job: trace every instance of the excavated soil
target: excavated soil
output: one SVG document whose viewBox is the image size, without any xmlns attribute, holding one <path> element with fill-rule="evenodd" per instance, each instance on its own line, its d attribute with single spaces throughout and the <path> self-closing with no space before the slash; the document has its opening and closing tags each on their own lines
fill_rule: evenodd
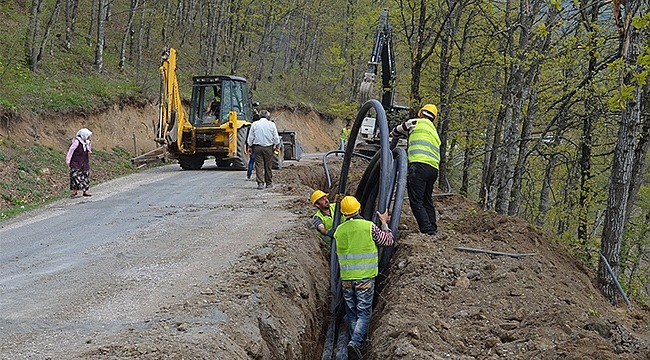
<svg viewBox="0 0 650 360">
<path fill-rule="evenodd" d="M 365 358 L 372 359 L 650 359 L 650 333 L 648 309 L 629 309 L 613 307 L 603 299 L 594 284 L 595 275 L 553 242 L 552 238 L 520 219 L 483 211 L 473 202 L 460 196 L 435 197 L 440 234 L 434 239 L 419 233 L 407 203 L 401 220 L 400 237 L 379 301 L 376 306 L 369 334 L 370 349 Z M 306 164 L 295 164 L 281 175 L 288 189 L 301 189 L 302 184 L 315 185 L 319 182 L 311 174 L 319 171 Z M 512 256 L 487 254 L 483 250 L 506 253 Z"/>
<path fill-rule="evenodd" d="M 440 228 L 438 237 L 434 239 L 419 234 L 407 202 L 404 207 L 396 251 L 373 316 L 369 336 L 370 349 L 364 359 L 650 359 L 650 314 L 649 309 L 613 307 L 603 299 L 594 285 L 595 274 L 582 266 L 554 242 L 553 238 L 519 219 L 482 211 L 471 200 L 456 195 L 435 198 Z M 326 187 L 320 158 L 306 158 L 298 162 L 288 162 L 282 170 L 275 171 L 276 192 L 293 197 L 283 206 L 305 220 L 296 222 L 292 232 L 272 234 L 266 245 L 245 251 L 226 273 L 197 284 L 195 293 L 178 294 L 177 305 L 159 310 L 171 320 L 117 334 L 81 357 L 88 359 L 320 359 L 327 316 L 329 278 L 325 253 L 308 222 L 313 210 L 307 199 L 312 190 Z M 155 108 L 113 109 L 108 115 L 55 122 L 34 118 L 13 125 L 12 138 L 27 142 L 36 140 L 64 150 L 78 127 L 87 126 L 95 131 L 95 146 L 133 146 L 134 136 L 140 144 L 146 144 L 151 125 L 142 119 L 155 117 Z M 341 121 L 325 122 L 317 114 L 276 111 L 278 128 L 297 130 L 307 153 L 335 148 Z M 193 332 L 191 326 L 181 321 L 184 315 L 198 315 L 219 324 L 212 332 Z M 459 250 L 459 247 L 524 255 L 516 257 Z M 332 159 L 334 185 L 341 159 Z"/>
</svg>

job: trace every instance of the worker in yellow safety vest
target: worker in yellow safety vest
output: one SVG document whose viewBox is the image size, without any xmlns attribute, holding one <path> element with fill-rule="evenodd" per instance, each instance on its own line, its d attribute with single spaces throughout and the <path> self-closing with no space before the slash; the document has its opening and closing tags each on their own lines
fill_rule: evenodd
<svg viewBox="0 0 650 360">
<path fill-rule="evenodd" d="M 344 151 L 351 132 L 351 123 L 348 121 L 345 126 L 341 131 L 339 138 L 339 141 L 340 145 L 339 150 Z"/>
<path fill-rule="evenodd" d="M 418 118 L 410 119 L 395 127 L 391 133 L 392 136 L 408 136 L 408 166 L 407 187 L 410 206 L 413 214 L 416 219 L 420 232 L 433 236 L 436 236 L 438 230 L 435 209 L 432 199 L 433 187 L 438 175 L 441 142 L 434 123 L 438 116 L 438 108 L 432 104 L 426 104 L 418 111 Z"/>
<path fill-rule="evenodd" d="M 378 274 L 378 246 L 392 246 L 394 240 L 392 232 L 387 224 L 389 220 L 388 209 L 383 213 L 376 212 L 381 223 L 381 228 L 360 216 L 360 204 L 354 196 L 346 196 L 341 200 L 340 209 L 346 220 L 338 226 L 334 234 L 343 290 L 343 295 L 346 305 L 346 313 L 349 323 L 351 335 L 351 339 L 347 346 L 349 359 L 357 359 L 361 358 L 371 315 L 374 290 L 375 278 Z"/>
<path fill-rule="evenodd" d="M 310 195 L 310 200 L 313 206 L 317 207 L 317 210 L 312 218 L 312 224 L 317 231 L 328 253 L 330 252 L 333 233 L 332 229 L 334 220 L 335 204 L 330 202 L 328 198 L 328 194 L 320 190 L 316 190 Z"/>
</svg>

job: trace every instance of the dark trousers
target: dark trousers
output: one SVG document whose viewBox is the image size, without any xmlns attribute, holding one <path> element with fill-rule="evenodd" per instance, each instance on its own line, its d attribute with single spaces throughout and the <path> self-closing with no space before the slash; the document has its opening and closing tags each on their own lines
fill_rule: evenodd
<svg viewBox="0 0 650 360">
<path fill-rule="evenodd" d="M 408 193 L 410 205 L 413 214 L 416 219 L 420 232 L 428 234 L 435 234 L 437 231 L 436 214 L 432 199 L 433 187 L 438 175 L 438 169 L 423 163 L 410 163 L 408 170 L 408 177 L 407 181 L 408 185 Z"/>
<path fill-rule="evenodd" d="M 255 156 L 252 152 L 249 158 L 249 161 L 247 169 L 247 178 L 249 179 L 251 178 L 255 162 Z"/>
<path fill-rule="evenodd" d="M 258 184 L 264 184 L 268 185 L 272 184 L 272 173 L 273 151 L 273 145 L 267 146 L 253 145 L 253 152 L 255 156 L 255 164 L 256 180 Z"/>
</svg>

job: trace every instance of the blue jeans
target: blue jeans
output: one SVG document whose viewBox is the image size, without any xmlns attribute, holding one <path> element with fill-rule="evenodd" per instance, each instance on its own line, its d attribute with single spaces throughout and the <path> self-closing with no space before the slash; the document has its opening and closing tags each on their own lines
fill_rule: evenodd
<svg viewBox="0 0 650 360">
<path fill-rule="evenodd" d="M 254 153 L 251 153 L 249 159 L 247 170 L 247 178 L 250 179 L 252 175 L 253 167 L 254 169 L 255 158 Z"/>
<path fill-rule="evenodd" d="M 339 143 L 340 145 L 339 150 L 345 151 L 346 150 L 345 148 L 346 144 L 346 140 L 339 139 Z"/>
<path fill-rule="evenodd" d="M 373 300 L 375 279 L 371 279 L 351 280 L 343 281 L 343 294 L 346 304 L 346 312 L 350 325 L 351 338 L 350 343 L 361 348 L 365 341 L 372 311 L 372 304 Z"/>
</svg>

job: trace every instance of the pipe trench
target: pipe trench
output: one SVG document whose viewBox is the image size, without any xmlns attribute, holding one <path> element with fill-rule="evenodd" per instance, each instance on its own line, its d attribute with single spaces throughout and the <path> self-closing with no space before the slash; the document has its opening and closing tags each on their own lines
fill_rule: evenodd
<svg viewBox="0 0 650 360">
<path fill-rule="evenodd" d="M 388 124 L 384 109 L 380 102 L 372 99 L 362 105 L 354 121 L 344 154 L 343 163 L 340 174 L 339 187 L 335 198 L 336 206 L 333 229 L 341 223 L 340 202 L 345 195 L 349 195 L 348 182 L 348 175 L 353 157 L 360 157 L 369 161 L 354 195 L 361 204 L 361 217 L 377 223 L 376 211 L 381 213 L 388 209 L 390 216 L 389 226 L 393 233 L 396 243 L 398 238 L 398 228 L 406 187 L 407 165 L 407 156 L 405 150 L 397 146 L 397 137 L 390 144 Z M 331 299 L 328 309 L 329 315 L 326 336 L 321 360 L 342 359 L 347 359 L 346 346 L 349 340 L 349 333 L 344 319 L 345 312 L 338 261 L 336 252 L 330 251 L 330 287 Z M 353 151 L 363 119 L 374 110 L 376 117 L 375 126 L 379 128 L 380 150 L 372 157 L 368 157 Z M 380 248 L 379 259 L 379 274 L 376 279 L 374 308 L 377 302 L 377 295 L 381 292 L 391 258 L 394 252 L 395 243 L 390 247 Z M 333 154 L 341 153 L 340 149 L 326 153 L 323 157 L 323 165 L 328 188 L 332 185 L 327 159 Z M 333 238 L 331 248 L 334 250 L 337 246 Z"/>
</svg>

